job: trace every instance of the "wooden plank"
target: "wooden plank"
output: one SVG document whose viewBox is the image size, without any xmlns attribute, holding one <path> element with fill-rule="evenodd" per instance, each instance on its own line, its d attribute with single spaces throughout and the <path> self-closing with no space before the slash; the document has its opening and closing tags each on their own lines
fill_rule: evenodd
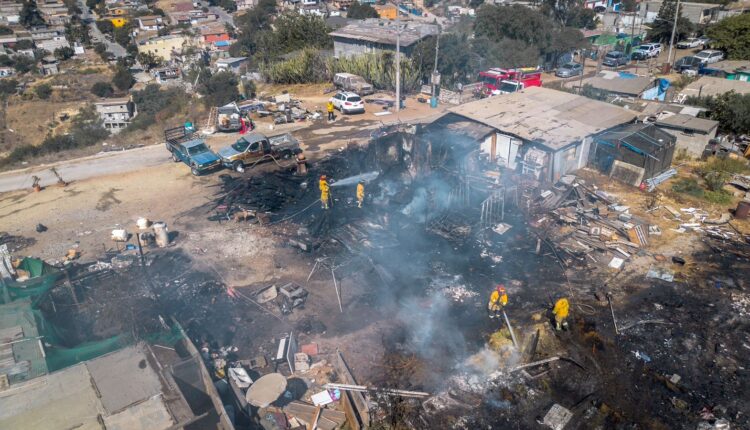
<svg viewBox="0 0 750 430">
<path fill-rule="evenodd" d="M 350 397 L 350 403 L 351 411 L 346 410 L 349 424 L 353 428 L 357 429 L 370 426 L 370 419 L 368 405 L 364 398 L 363 394 L 358 392 L 351 392 L 346 394 Z M 347 365 L 341 352 L 337 350 L 337 363 L 338 373 L 342 379 L 341 383 L 357 385 L 356 381 Z M 357 424 L 355 427 L 355 421 Z"/>
</svg>

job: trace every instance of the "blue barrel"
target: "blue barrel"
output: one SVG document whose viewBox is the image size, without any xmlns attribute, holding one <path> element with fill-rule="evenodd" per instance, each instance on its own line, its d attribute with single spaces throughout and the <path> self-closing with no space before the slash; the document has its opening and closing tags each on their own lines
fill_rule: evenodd
<svg viewBox="0 0 750 430">
<path fill-rule="evenodd" d="M 430 104 L 431 108 L 437 108 L 438 104 L 438 100 L 437 97 L 431 97 L 430 100 Z"/>
</svg>

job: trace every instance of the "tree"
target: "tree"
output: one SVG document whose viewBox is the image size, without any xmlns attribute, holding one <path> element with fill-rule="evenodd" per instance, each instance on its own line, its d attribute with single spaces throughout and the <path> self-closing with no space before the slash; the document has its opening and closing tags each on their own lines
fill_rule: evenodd
<svg viewBox="0 0 750 430">
<path fill-rule="evenodd" d="M 29 28 L 31 27 L 44 25 L 45 23 L 38 9 L 37 4 L 35 0 L 25 0 L 23 4 L 22 8 L 19 14 L 19 23 L 25 27 Z"/>
<path fill-rule="evenodd" d="M 14 79 L 0 79 L 0 96 L 5 97 L 9 95 L 17 93 L 18 81 Z"/>
<path fill-rule="evenodd" d="M 677 14 L 677 5 L 676 0 L 664 0 L 661 6 L 658 14 L 655 20 L 651 25 L 651 30 L 647 33 L 647 37 L 651 40 L 660 42 L 667 43 L 671 40 L 671 36 L 675 20 L 675 15 L 677 15 L 677 27 L 675 33 L 675 37 L 674 41 L 676 42 L 689 36 L 694 30 L 693 24 L 686 18 L 682 17 L 682 10 Z"/>
<path fill-rule="evenodd" d="M 97 82 L 92 85 L 90 92 L 98 97 L 104 98 L 112 96 L 114 92 L 114 90 L 111 84 L 107 82 Z"/>
<path fill-rule="evenodd" d="M 273 38 L 271 39 L 273 46 L 267 47 L 272 49 L 276 52 L 285 53 L 296 51 L 306 47 L 317 48 L 328 48 L 332 47 L 332 39 L 328 34 L 331 30 L 325 23 L 325 21 L 320 17 L 309 15 L 303 15 L 295 12 L 293 13 L 286 13 L 278 17 L 274 22 Z"/>
<path fill-rule="evenodd" d="M 235 101 L 239 98 L 238 83 L 237 77 L 231 72 L 225 71 L 217 73 L 210 78 L 206 84 L 201 86 L 199 90 L 204 96 L 204 101 L 207 107 L 222 106 L 233 101 Z"/>
<path fill-rule="evenodd" d="M 68 46 L 64 46 L 56 49 L 55 50 L 53 54 L 58 60 L 63 61 L 69 59 L 74 56 L 75 52 L 72 48 Z"/>
<path fill-rule="evenodd" d="M 0 25 L 0 35 L 8 35 L 13 34 L 13 30 L 9 27 L 5 25 Z"/>
<path fill-rule="evenodd" d="M 115 28 L 113 32 L 113 38 L 115 42 L 124 47 L 130 43 L 131 38 L 130 33 L 131 35 L 132 25 L 129 23 L 122 27 Z"/>
<path fill-rule="evenodd" d="M 720 49 L 725 50 L 729 59 L 736 60 L 750 60 L 750 14 L 742 14 L 724 19 L 709 27 L 706 32 L 707 36 L 711 39 L 711 46 Z"/>
<path fill-rule="evenodd" d="M 66 35 L 69 40 L 74 42 L 78 42 L 84 45 L 89 45 L 91 41 L 88 26 L 81 22 L 74 22 L 70 21 L 72 22 L 66 25 Z"/>
<path fill-rule="evenodd" d="M 15 61 L 9 56 L 5 54 L 0 54 L 0 66 L 5 67 L 12 67 L 15 63 Z"/>
<path fill-rule="evenodd" d="M 96 25 L 100 32 L 106 34 L 113 34 L 114 30 L 114 26 L 110 20 L 100 20 L 96 21 Z"/>
<path fill-rule="evenodd" d="M 541 10 L 545 14 L 560 24 L 566 26 L 570 26 L 578 28 L 583 28 L 592 29 L 596 28 L 596 13 L 591 9 L 584 8 L 579 0 L 543 0 Z"/>
<path fill-rule="evenodd" d="M 257 5 L 246 13 L 236 18 L 235 23 L 239 33 L 238 41 L 230 47 L 230 54 L 237 56 L 253 55 L 256 51 L 257 47 L 257 40 L 260 34 L 267 32 L 271 30 L 271 19 L 275 14 L 276 4 L 276 0 L 260 0 Z"/>
<path fill-rule="evenodd" d="M 379 16 L 377 12 L 373 7 L 368 4 L 360 4 L 358 1 L 354 1 L 351 5 L 347 11 L 347 18 L 352 19 L 356 19 L 360 20 L 368 18 L 378 18 Z"/>
<path fill-rule="evenodd" d="M 128 68 L 121 65 L 119 65 L 116 69 L 115 73 L 112 79 L 112 84 L 121 91 L 125 91 L 131 88 L 135 82 L 135 80 Z"/>
<path fill-rule="evenodd" d="M 720 123 L 719 127 L 723 132 L 736 135 L 750 134 L 750 94 L 739 94 L 733 91 L 732 91 L 713 97 L 703 97 L 705 98 L 691 97 L 687 99 L 686 104 L 697 105 L 708 109 L 708 117 Z"/>
<path fill-rule="evenodd" d="M 470 0 L 468 5 L 469 5 L 470 8 L 476 9 L 480 7 L 484 2 L 484 0 Z"/>
<path fill-rule="evenodd" d="M 26 55 L 20 55 L 15 58 L 15 62 L 14 67 L 17 72 L 21 74 L 34 71 L 36 70 L 36 60 L 33 58 Z"/>
<path fill-rule="evenodd" d="M 99 4 L 99 3 L 103 3 L 104 0 L 86 0 L 86 5 L 89 9 L 93 10 L 96 9 Z"/>
<path fill-rule="evenodd" d="M 161 64 L 161 58 L 152 53 L 148 52 L 142 52 L 137 54 L 136 58 L 140 64 L 148 69 L 160 66 Z"/>
<path fill-rule="evenodd" d="M 31 40 L 27 39 L 18 40 L 14 47 L 14 48 L 17 52 L 19 50 L 32 49 L 34 48 L 34 44 Z"/>
<path fill-rule="evenodd" d="M 441 75 L 441 80 L 448 86 L 458 82 L 466 83 L 475 73 L 472 61 L 473 56 L 471 51 L 472 47 L 467 37 L 448 33 L 440 35 L 439 42 L 438 69 Z M 412 61 L 419 70 L 421 81 L 426 82 L 434 71 L 436 36 L 431 36 L 417 43 L 412 54 Z"/>
<path fill-rule="evenodd" d="M 51 95 L 53 91 L 52 87 L 50 84 L 45 83 L 41 84 L 40 84 L 35 87 L 35 92 L 38 97 L 43 100 L 47 100 Z"/>
<path fill-rule="evenodd" d="M 76 116 L 74 116 L 71 122 L 70 134 L 74 139 L 76 146 L 81 147 L 90 146 L 95 144 L 106 138 L 109 134 L 104 127 L 102 120 L 93 104 L 89 104 L 82 108 Z"/>
</svg>

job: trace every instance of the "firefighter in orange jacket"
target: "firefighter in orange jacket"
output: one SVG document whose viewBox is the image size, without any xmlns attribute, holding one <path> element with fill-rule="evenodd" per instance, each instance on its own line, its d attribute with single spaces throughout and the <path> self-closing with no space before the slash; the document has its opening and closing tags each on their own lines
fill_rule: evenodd
<svg viewBox="0 0 750 430">
<path fill-rule="evenodd" d="M 329 191 L 329 187 L 326 175 L 321 175 L 319 183 L 320 194 L 320 198 L 322 205 L 322 209 L 329 209 L 329 198 L 330 200 Z"/>
<path fill-rule="evenodd" d="M 357 186 L 356 191 L 356 195 L 358 208 L 362 208 L 363 203 L 365 196 L 365 194 L 364 181 L 360 181 Z"/>
<path fill-rule="evenodd" d="M 569 301 L 565 298 L 560 298 L 555 304 L 553 310 L 553 314 L 555 318 L 556 330 L 559 331 L 563 328 L 567 329 L 568 327 L 567 318 L 569 314 Z"/>
<path fill-rule="evenodd" d="M 502 316 L 503 308 L 507 305 L 508 301 L 508 297 L 505 288 L 503 284 L 499 284 L 491 294 L 490 299 L 488 305 L 488 310 L 491 318 L 498 318 Z"/>
</svg>

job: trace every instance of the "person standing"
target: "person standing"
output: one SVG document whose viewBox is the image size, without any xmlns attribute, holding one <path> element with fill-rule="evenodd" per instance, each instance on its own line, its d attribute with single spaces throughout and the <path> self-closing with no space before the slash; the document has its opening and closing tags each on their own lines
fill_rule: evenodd
<svg viewBox="0 0 750 430">
<path fill-rule="evenodd" d="M 356 195 L 358 208 L 362 208 L 365 196 L 364 181 L 360 181 L 357 186 L 356 191 Z"/>
<path fill-rule="evenodd" d="M 488 305 L 488 309 L 491 319 L 498 318 L 502 317 L 502 312 L 504 308 L 508 302 L 508 297 L 505 288 L 503 284 L 499 284 L 491 294 L 490 299 Z"/>
<path fill-rule="evenodd" d="M 326 175 L 322 175 L 319 180 L 320 198 L 322 204 L 322 208 L 326 210 L 329 209 L 329 197 L 330 199 L 329 190 L 329 186 Z"/>
<path fill-rule="evenodd" d="M 569 314 L 569 301 L 563 297 L 558 300 L 555 304 L 553 308 L 553 314 L 555 318 L 556 330 L 559 331 L 564 328 L 567 330 L 568 327 L 567 318 Z"/>
<path fill-rule="evenodd" d="M 330 99 L 327 103 L 327 107 L 326 105 L 328 116 L 328 121 L 330 122 L 334 121 L 335 118 L 334 113 L 334 105 L 332 101 Z"/>
</svg>

